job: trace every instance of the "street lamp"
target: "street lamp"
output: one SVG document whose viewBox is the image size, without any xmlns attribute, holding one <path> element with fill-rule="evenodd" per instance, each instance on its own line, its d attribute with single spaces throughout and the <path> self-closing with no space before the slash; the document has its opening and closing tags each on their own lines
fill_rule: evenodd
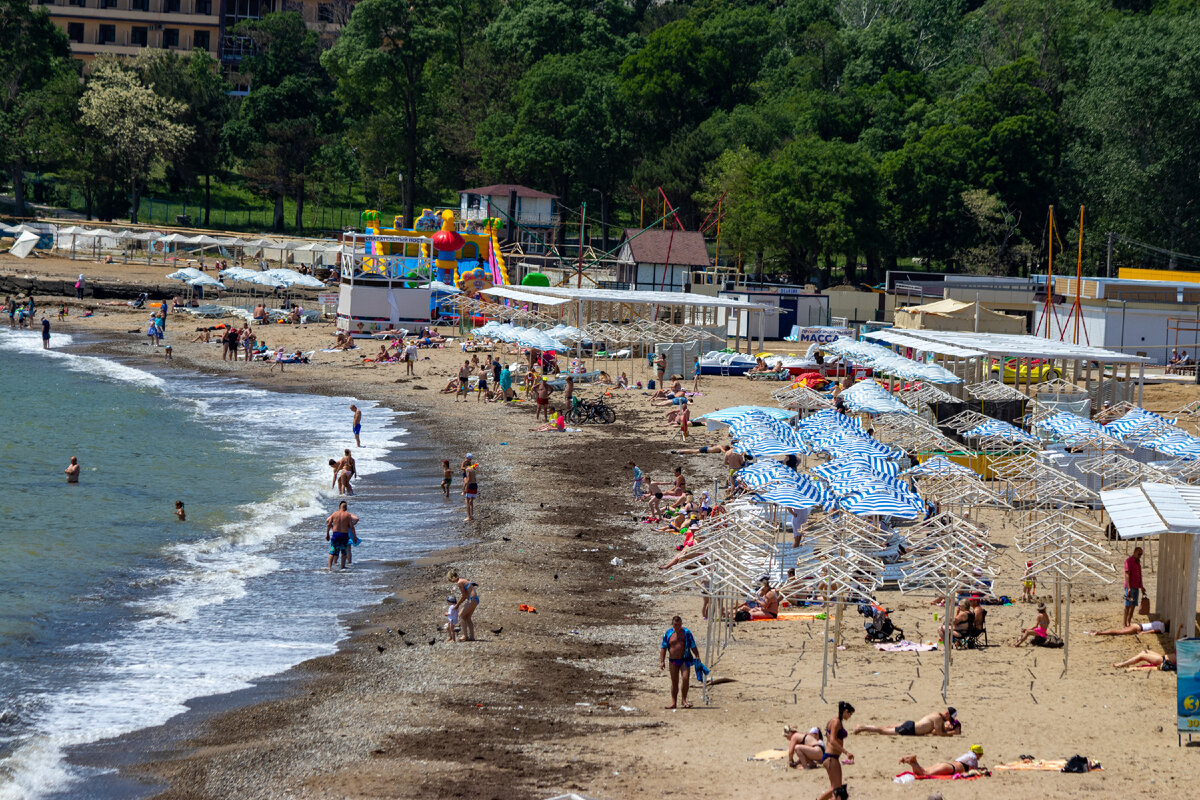
<svg viewBox="0 0 1200 800">
<path fill-rule="evenodd" d="M 602 252 L 607 253 L 609 249 L 608 226 L 608 211 L 606 194 L 601 190 L 594 187 L 590 187 L 590 191 L 600 195 L 601 203 L 602 248 Z"/>
</svg>

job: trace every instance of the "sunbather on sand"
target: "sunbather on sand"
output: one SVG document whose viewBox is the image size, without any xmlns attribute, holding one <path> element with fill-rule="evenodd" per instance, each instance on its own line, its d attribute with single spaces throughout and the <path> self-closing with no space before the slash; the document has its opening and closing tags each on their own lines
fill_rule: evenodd
<svg viewBox="0 0 1200 800">
<path fill-rule="evenodd" d="M 955 708 L 950 707 L 928 714 L 916 721 L 909 720 L 894 726 L 882 727 L 867 725 L 855 726 L 854 734 L 872 733 L 886 735 L 909 736 L 923 736 L 927 735 L 942 736 L 961 735 L 962 731 L 956 717 L 957 712 Z"/>
<path fill-rule="evenodd" d="M 919 764 L 915 755 L 906 756 L 900 759 L 900 763 L 906 764 L 914 775 L 921 776 L 964 775 L 974 771 L 980 771 L 978 758 L 983 754 L 983 748 L 975 743 L 968 751 L 951 762 L 943 762 L 934 764 L 927 768 L 923 767 Z"/>
<path fill-rule="evenodd" d="M 1013 644 L 1014 647 L 1019 646 L 1032 636 L 1033 644 L 1040 645 L 1044 643 L 1048 634 L 1048 629 L 1050 624 L 1050 620 L 1045 603 L 1039 603 L 1037 607 L 1037 615 L 1034 626 L 1030 628 L 1023 629 L 1021 637 Z"/>
<path fill-rule="evenodd" d="M 772 619 L 777 619 L 782 598 L 778 591 L 771 586 L 769 577 L 763 577 L 760 581 L 760 588 L 755 601 L 747 602 L 735 610 L 735 614 L 739 612 L 748 612 L 753 620 Z"/>
<path fill-rule="evenodd" d="M 785 726 L 783 733 L 785 737 L 789 741 L 788 756 L 788 767 L 793 768 L 799 768 L 808 769 L 820 766 L 824 752 L 823 741 L 819 727 L 814 726 L 807 731 L 799 731 L 791 726 Z"/>
<path fill-rule="evenodd" d="M 1085 632 L 1090 635 L 1103 636 L 1132 635 L 1143 633 L 1161 633 L 1165 632 L 1165 624 L 1159 620 L 1146 623 L 1135 623 L 1124 627 L 1092 632 Z"/>
<path fill-rule="evenodd" d="M 1128 671 L 1136 671 L 1146 667 L 1157 668 L 1163 671 L 1176 671 L 1177 667 L 1174 654 L 1160 654 L 1150 650 L 1144 650 L 1126 661 L 1113 663 L 1113 668 L 1124 668 Z"/>
</svg>

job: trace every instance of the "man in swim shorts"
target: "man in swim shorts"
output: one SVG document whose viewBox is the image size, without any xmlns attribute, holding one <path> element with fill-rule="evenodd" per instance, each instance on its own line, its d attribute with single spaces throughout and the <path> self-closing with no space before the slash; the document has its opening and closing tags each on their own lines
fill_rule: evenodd
<svg viewBox="0 0 1200 800">
<path fill-rule="evenodd" d="M 78 483 L 79 481 L 80 466 L 77 461 L 77 457 L 71 456 L 69 465 L 64 471 L 67 476 L 67 483 Z"/>
<path fill-rule="evenodd" d="M 349 406 L 353 413 L 353 418 L 352 427 L 357 447 L 361 447 L 360 435 L 362 414 L 360 409 L 358 409 L 356 405 L 352 404 Z"/>
<path fill-rule="evenodd" d="M 858 725 L 854 730 L 855 734 L 873 733 L 885 735 L 910 736 L 923 736 L 927 735 L 942 736 L 962 735 L 961 727 L 956 718 L 957 710 L 951 706 L 946 709 L 928 714 L 915 722 L 911 720 L 889 727 L 882 727 L 866 725 Z"/>
<path fill-rule="evenodd" d="M 672 621 L 672 627 L 667 630 L 663 637 L 660 652 L 660 670 L 666 668 L 666 659 L 670 657 L 670 668 L 672 704 L 665 708 L 669 710 L 677 708 L 677 698 L 682 688 L 682 708 L 691 708 L 688 698 L 690 679 L 690 670 L 700 655 L 693 635 L 687 628 L 683 627 L 681 617 L 675 616 Z"/>
<path fill-rule="evenodd" d="M 358 517 L 348 512 L 348 504 L 344 500 L 339 503 L 338 509 L 327 518 L 326 540 L 330 542 L 328 569 L 332 570 L 335 561 L 340 555 L 340 564 L 343 570 L 348 566 L 351 539 Z"/>
</svg>

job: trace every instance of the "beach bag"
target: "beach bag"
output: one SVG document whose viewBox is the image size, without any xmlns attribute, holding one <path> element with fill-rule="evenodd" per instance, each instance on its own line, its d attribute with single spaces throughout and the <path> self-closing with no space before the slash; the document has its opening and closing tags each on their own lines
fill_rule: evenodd
<svg viewBox="0 0 1200 800">
<path fill-rule="evenodd" d="M 1149 616 L 1151 611 L 1150 601 L 1147 595 L 1141 598 L 1139 609 L 1139 614 L 1145 616 Z"/>
<path fill-rule="evenodd" d="M 750 621 L 752 617 L 749 611 L 741 610 L 736 612 L 734 618 L 734 622 L 741 622 Z"/>
<path fill-rule="evenodd" d="M 1066 773 L 1086 773 L 1090 771 L 1089 761 L 1086 757 L 1079 755 L 1075 755 L 1069 759 L 1064 767 L 1062 768 L 1061 772 Z"/>
<path fill-rule="evenodd" d="M 1042 647 L 1054 649 L 1063 648 L 1064 644 L 1062 638 L 1054 634 L 1047 634 L 1044 641 L 1041 645 Z"/>
</svg>

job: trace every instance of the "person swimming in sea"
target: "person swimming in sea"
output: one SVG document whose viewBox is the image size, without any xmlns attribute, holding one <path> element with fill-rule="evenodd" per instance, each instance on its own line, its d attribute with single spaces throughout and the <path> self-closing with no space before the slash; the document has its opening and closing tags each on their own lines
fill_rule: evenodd
<svg viewBox="0 0 1200 800">
<path fill-rule="evenodd" d="M 178 520 L 182 522 L 187 520 L 183 501 L 177 500 L 175 503 L 175 510 L 174 512 Z"/>
</svg>

